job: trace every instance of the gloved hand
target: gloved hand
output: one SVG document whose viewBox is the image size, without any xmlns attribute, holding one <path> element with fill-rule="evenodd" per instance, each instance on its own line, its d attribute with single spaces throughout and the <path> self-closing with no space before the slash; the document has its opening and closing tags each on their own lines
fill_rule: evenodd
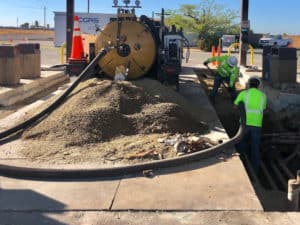
<svg viewBox="0 0 300 225">
<path fill-rule="evenodd" d="M 203 63 L 206 67 L 208 65 L 208 61 L 204 61 Z"/>
</svg>

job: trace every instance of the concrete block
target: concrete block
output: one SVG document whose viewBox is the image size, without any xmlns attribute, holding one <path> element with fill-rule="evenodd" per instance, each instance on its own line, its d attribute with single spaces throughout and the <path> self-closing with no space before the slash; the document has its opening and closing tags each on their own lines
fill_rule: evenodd
<svg viewBox="0 0 300 225">
<path fill-rule="evenodd" d="M 33 54 L 21 55 L 20 58 L 21 75 L 22 80 L 23 79 L 26 79 L 39 78 L 41 74 L 40 61 L 41 61 L 40 57 L 40 53 L 36 53 L 38 54 Z"/>
<path fill-rule="evenodd" d="M 0 85 L 15 85 L 19 84 L 20 80 L 20 63 L 19 52 L 17 48 L 15 46 L 1 45 L 0 48 Z"/>
<path fill-rule="evenodd" d="M 40 77 L 41 73 L 41 60 L 40 45 L 37 43 L 22 43 L 17 45 L 18 48 L 20 52 L 20 67 L 22 72 L 21 73 L 21 78 L 29 79 L 36 78 Z"/>
</svg>

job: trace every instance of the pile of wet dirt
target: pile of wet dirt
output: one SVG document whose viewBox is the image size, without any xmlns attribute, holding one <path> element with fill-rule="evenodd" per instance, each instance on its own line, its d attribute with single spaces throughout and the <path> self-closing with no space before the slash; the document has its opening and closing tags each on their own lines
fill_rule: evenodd
<svg viewBox="0 0 300 225">
<path fill-rule="evenodd" d="M 116 82 L 108 80 L 101 80 L 94 78 L 81 83 L 61 106 L 39 123 L 24 132 L 22 138 L 27 144 L 27 148 L 22 152 L 26 157 L 33 160 L 50 160 L 55 158 L 56 160 L 71 163 L 79 161 L 87 161 L 107 155 L 116 160 L 121 159 L 126 159 L 125 155 L 131 156 L 139 151 L 147 151 L 152 150 L 157 152 L 149 155 L 161 158 L 172 157 L 176 155 L 170 147 L 164 148 L 161 144 L 157 142 L 157 138 L 176 133 L 195 133 L 200 134 L 206 132 L 207 128 L 201 121 L 189 112 L 193 110 L 189 102 L 177 93 L 154 80 L 146 79 L 132 82 Z"/>
</svg>

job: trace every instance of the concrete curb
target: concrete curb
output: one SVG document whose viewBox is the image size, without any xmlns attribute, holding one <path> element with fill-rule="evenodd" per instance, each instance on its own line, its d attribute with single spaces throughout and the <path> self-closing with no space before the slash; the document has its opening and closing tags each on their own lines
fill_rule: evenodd
<svg viewBox="0 0 300 225">
<path fill-rule="evenodd" d="M 0 96 L 0 105 L 5 106 L 9 106 L 25 100 L 44 91 L 48 89 L 58 88 L 61 85 L 70 81 L 69 77 L 64 74 L 64 72 L 50 71 L 42 71 L 42 74 L 40 78 L 36 79 L 21 79 L 21 85 L 14 87 L 1 87 Z"/>
</svg>

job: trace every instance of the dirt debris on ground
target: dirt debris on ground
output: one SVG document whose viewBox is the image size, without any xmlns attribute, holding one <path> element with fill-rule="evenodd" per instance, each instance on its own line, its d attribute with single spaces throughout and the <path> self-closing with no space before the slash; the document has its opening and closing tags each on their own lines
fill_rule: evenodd
<svg viewBox="0 0 300 225">
<path fill-rule="evenodd" d="M 21 151 L 28 159 L 33 160 L 61 163 L 73 163 L 91 161 L 97 161 L 109 165 L 118 162 L 124 163 L 128 162 L 133 163 L 141 161 L 175 157 L 176 153 L 173 146 L 168 146 L 161 144 L 157 140 L 177 133 L 199 135 L 207 132 L 207 126 L 195 115 L 191 115 L 192 107 L 187 100 L 174 91 L 164 86 L 157 81 L 149 79 L 145 79 L 131 82 L 117 82 L 93 78 L 82 83 L 76 88 L 62 105 L 42 121 L 24 132 L 22 138 L 26 147 Z"/>
</svg>

